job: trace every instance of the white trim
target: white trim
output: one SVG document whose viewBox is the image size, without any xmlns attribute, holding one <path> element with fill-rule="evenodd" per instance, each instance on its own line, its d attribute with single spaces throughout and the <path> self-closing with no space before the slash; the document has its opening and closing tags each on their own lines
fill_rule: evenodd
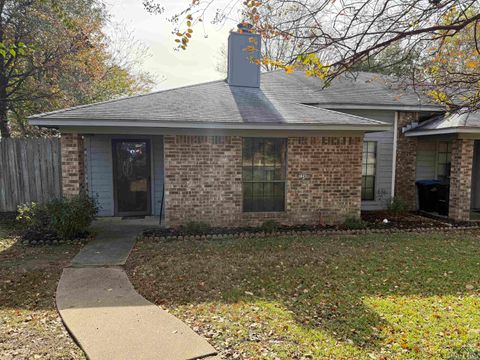
<svg viewBox="0 0 480 360">
<path fill-rule="evenodd" d="M 416 130 L 406 132 L 404 136 L 411 137 L 429 136 L 433 135 L 456 134 L 476 134 L 480 135 L 480 128 L 474 128 L 462 127 L 460 128 L 446 128 L 442 129 L 422 130 Z"/>
<path fill-rule="evenodd" d="M 219 130 L 272 130 L 276 131 L 280 130 L 313 130 L 336 131 L 340 130 L 361 131 L 385 131 L 389 129 L 391 125 L 380 123 L 381 124 L 363 125 L 352 124 L 350 125 L 332 124 L 298 123 L 300 124 L 278 123 L 209 123 L 177 121 L 168 122 L 148 121 L 116 120 L 103 120 L 93 121 L 77 120 L 73 119 L 69 120 L 59 120 L 31 119 L 29 124 L 41 126 L 69 128 L 72 127 L 87 127 L 90 129 L 94 129 L 98 127 L 111 127 L 116 128 L 120 127 L 127 128 L 133 128 L 162 129 L 196 129 Z"/>
<path fill-rule="evenodd" d="M 393 202 L 395 195 L 396 172 L 397 154 L 398 132 L 398 126 L 399 112 L 397 111 L 395 112 L 394 123 L 394 127 L 393 144 L 392 165 L 392 169 L 391 190 L 391 198 Z"/>
<path fill-rule="evenodd" d="M 338 109 L 363 110 L 382 110 L 405 111 L 424 111 L 439 112 L 443 113 L 447 110 L 445 108 L 433 105 L 395 105 L 388 105 L 374 104 L 370 105 L 366 104 L 347 104 L 317 103 L 313 106 L 321 107 L 322 108 L 335 110 Z"/>
</svg>

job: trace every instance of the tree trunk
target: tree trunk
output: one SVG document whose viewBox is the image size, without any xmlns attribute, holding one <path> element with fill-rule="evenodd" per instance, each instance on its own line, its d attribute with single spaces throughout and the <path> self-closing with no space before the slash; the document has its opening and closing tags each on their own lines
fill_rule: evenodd
<svg viewBox="0 0 480 360">
<path fill-rule="evenodd" d="M 8 120 L 7 87 L 8 87 L 7 72 L 5 66 L 5 57 L 0 54 L 0 138 L 10 138 L 10 131 L 8 125 Z M 0 43 L 4 44 L 4 38 L 3 23 L 2 21 L 4 13 L 5 0 L 0 0 L 0 19 Z"/>
<path fill-rule="evenodd" d="M 10 133 L 8 125 L 8 116 L 7 118 L 8 111 L 6 101 L 0 99 L 0 138 L 8 138 L 10 137 Z M 2 96 L 1 94 L 0 97 Z"/>
</svg>

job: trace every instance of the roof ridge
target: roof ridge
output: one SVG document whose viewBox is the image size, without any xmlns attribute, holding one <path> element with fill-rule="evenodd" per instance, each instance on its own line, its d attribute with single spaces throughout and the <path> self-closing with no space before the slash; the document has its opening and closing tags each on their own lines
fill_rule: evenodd
<svg viewBox="0 0 480 360">
<path fill-rule="evenodd" d="M 29 119 L 33 119 L 55 114 L 62 113 L 73 110 L 90 107 L 98 105 L 106 104 L 135 98 L 146 97 L 152 95 L 181 89 L 205 85 L 217 82 L 225 82 L 227 79 L 220 79 L 201 83 L 191 84 L 173 88 L 154 91 L 147 93 L 121 97 L 119 98 L 102 101 L 91 103 L 74 106 L 70 107 L 37 114 L 32 115 L 27 118 Z"/>
</svg>

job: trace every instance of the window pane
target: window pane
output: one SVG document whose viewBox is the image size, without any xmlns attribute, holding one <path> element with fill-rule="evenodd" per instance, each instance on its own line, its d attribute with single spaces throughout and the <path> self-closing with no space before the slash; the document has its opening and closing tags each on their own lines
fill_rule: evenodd
<svg viewBox="0 0 480 360">
<path fill-rule="evenodd" d="M 286 153 L 287 145 L 286 139 L 275 139 L 245 138 L 243 142 L 243 180 L 244 184 L 243 189 L 243 205 L 244 211 L 284 211 L 285 204 Z"/>
<path fill-rule="evenodd" d="M 243 186 L 243 191 L 244 199 L 247 198 L 252 198 L 253 196 L 253 184 L 251 183 L 244 183 Z"/>
<path fill-rule="evenodd" d="M 252 198 L 253 194 L 253 184 L 251 183 L 244 183 L 243 186 L 243 210 L 246 211 L 252 211 L 252 206 L 253 202 Z"/>
<path fill-rule="evenodd" d="M 375 175 L 375 165 L 367 165 L 366 168 L 366 175 Z"/>
<path fill-rule="evenodd" d="M 275 168 L 273 167 L 268 167 L 266 168 L 265 169 L 265 180 L 268 181 L 272 181 L 274 180 L 274 176 Z"/>
<path fill-rule="evenodd" d="M 448 143 L 444 142 L 439 142 L 438 149 L 439 152 L 447 152 L 448 150 Z"/>
<path fill-rule="evenodd" d="M 264 157 L 265 155 L 264 164 L 265 166 L 269 166 L 273 167 L 275 162 L 275 158 L 274 153 L 275 153 L 274 144 L 273 140 L 265 140 L 264 147 Z"/>
<path fill-rule="evenodd" d="M 369 189 L 371 188 L 367 189 L 364 189 L 363 196 L 363 200 L 373 200 L 374 198 L 373 193 L 373 189 Z"/>
<path fill-rule="evenodd" d="M 252 181 L 253 177 L 252 176 L 252 167 L 250 166 L 251 167 L 244 166 L 243 169 L 243 181 Z"/>
<path fill-rule="evenodd" d="M 438 156 L 438 161 L 441 165 L 442 164 L 446 163 L 447 158 L 447 154 L 445 153 L 440 153 Z"/>
<path fill-rule="evenodd" d="M 264 186 L 263 190 L 264 192 L 264 197 L 273 197 L 274 195 L 274 184 L 272 183 L 265 183 L 263 184 Z"/>
<path fill-rule="evenodd" d="M 264 167 L 256 166 L 253 170 L 253 181 L 262 181 L 266 180 L 265 168 Z"/>
<path fill-rule="evenodd" d="M 258 199 L 263 197 L 263 183 L 253 183 L 253 198 Z"/>
<path fill-rule="evenodd" d="M 275 168 L 274 175 L 274 180 L 283 180 L 285 179 L 285 175 L 286 171 L 285 167 L 277 167 L 279 168 Z"/>
<path fill-rule="evenodd" d="M 243 166 L 252 166 L 252 139 L 246 138 L 243 142 Z"/>
<path fill-rule="evenodd" d="M 448 181 L 450 174 L 451 152 L 451 148 L 452 144 L 449 142 L 442 141 L 438 143 L 437 164 L 437 179 L 444 181 Z"/>
<path fill-rule="evenodd" d="M 365 176 L 365 187 L 368 188 L 373 188 L 374 184 L 374 176 Z"/>
<path fill-rule="evenodd" d="M 264 164 L 264 146 L 263 142 L 259 139 L 254 139 L 253 144 L 253 160 L 254 166 L 263 166 Z"/>
<path fill-rule="evenodd" d="M 374 141 L 365 141 L 363 145 L 362 168 L 362 200 L 374 200 L 375 188 L 376 159 L 377 153 L 377 143 Z"/>
</svg>

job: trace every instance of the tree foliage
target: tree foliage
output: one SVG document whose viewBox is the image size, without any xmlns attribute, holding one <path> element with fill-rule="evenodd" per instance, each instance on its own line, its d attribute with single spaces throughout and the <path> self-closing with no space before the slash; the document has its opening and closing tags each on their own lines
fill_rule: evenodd
<svg viewBox="0 0 480 360">
<path fill-rule="evenodd" d="M 137 71 L 129 57 L 128 53 L 121 57 L 117 55 L 103 29 L 110 18 L 104 5 L 97 0 L 66 0 L 62 1 L 50 0 L 0 0 L 0 133 L 2 137 L 9 137 L 12 133 L 22 135 L 36 133 L 26 125 L 26 116 L 40 112 L 97 101 L 107 100 L 117 96 L 128 95 L 149 90 L 153 81 L 148 74 Z"/>
<path fill-rule="evenodd" d="M 473 110 L 479 108 L 477 90 L 472 91 L 472 86 L 479 88 L 480 75 L 473 59 L 480 55 L 478 31 L 480 16 L 480 2 L 476 0 L 347 0 L 340 1 L 321 0 L 248 0 L 229 2 L 227 6 L 218 10 L 212 21 L 220 24 L 230 18 L 235 3 L 241 10 L 240 18 L 253 25 L 253 30 L 269 41 L 285 41 L 289 42 L 288 51 L 274 57 L 263 56 L 261 62 L 283 68 L 288 72 L 301 68 L 309 75 L 324 78 L 326 84 L 339 75 L 381 60 L 382 64 L 374 64 L 379 71 L 388 73 L 391 67 L 393 72 L 402 75 L 411 80 L 409 86 L 414 85 L 452 108 L 466 108 Z M 199 21 L 204 21 L 208 10 L 218 2 L 214 0 L 185 1 L 185 9 L 170 19 L 174 24 L 176 33 L 181 37 Z M 186 49 L 191 37 L 187 41 L 179 43 L 181 49 Z M 460 62 L 451 59 L 461 58 Z"/>
</svg>

